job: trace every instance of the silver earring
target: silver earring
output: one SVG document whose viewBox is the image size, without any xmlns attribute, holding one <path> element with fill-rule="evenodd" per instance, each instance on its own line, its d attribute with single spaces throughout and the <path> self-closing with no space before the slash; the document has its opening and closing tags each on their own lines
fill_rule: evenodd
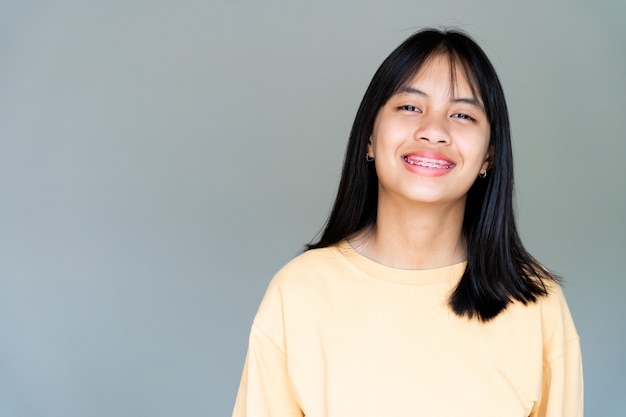
<svg viewBox="0 0 626 417">
<path fill-rule="evenodd" d="M 374 161 L 374 158 L 369 156 L 368 152 L 367 154 L 366 152 L 366 160 L 367 162 L 371 162 Z"/>
<path fill-rule="evenodd" d="M 487 170 L 486 170 L 483 172 L 479 173 L 479 177 L 483 179 L 486 178 L 487 174 Z"/>
</svg>

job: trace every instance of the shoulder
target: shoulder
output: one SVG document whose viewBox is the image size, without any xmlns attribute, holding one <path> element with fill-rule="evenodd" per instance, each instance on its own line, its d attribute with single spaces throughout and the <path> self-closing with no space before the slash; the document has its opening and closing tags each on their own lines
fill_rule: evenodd
<svg viewBox="0 0 626 417">
<path fill-rule="evenodd" d="M 336 281 L 334 278 L 345 273 L 345 269 L 349 264 L 338 245 L 329 247 L 309 250 L 298 255 L 281 268 L 273 277 L 267 289 L 263 302 L 283 303 L 288 299 L 293 300 L 302 297 L 308 297 L 315 293 L 323 290 L 331 282 Z"/>
<path fill-rule="evenodd" d="M 541 314 L 542 332 L 544 345 L 554 347 L 551 356 L 545 359 L 549 361 L 556 357 L 562 355 L 568 344 L 578 343 L 579 337 L 567 302 L 561 286 L 558 283 L 552 282 L 546 285 L 549 294 L 538 301 Z"/>
<path fill-rule="evenodd" d="M 558 282 L 550 281 L 544 281 L 547 293 L 546 295 L 538 300 L 539 305 L 544 319 L 556 318 L 560 318 L 562 319 L 570 317 L 570 311 L 562 287 Z"/>
<path fill-rule="evenodd" d="M 274 289 L 278 288 L 287 289 L 293 289 L 305 285 L 310 284 L 311 280 L 318 281 L 326 276 L 335 274 L 345 266 L 346 259 L 338 245 L 328 247 L 309 250 L 298 255 L 281 268 L 274 276 L 268 289 Z"/>
<path fill-rule="evenodd" d="M 270 282 L 254 319 L 254 325 L 279 346 L 284 346 L 284 332 L 287 322 L 300 320 L 304 317 L 309 317 L 314 310 L 324 303 L 329 293 L 333 291 L 334 285 L 345 261 L 338 247 L 331 247 L 309 250 L 299 255 L 290 261 L 277 272 Z"/>
</svg>

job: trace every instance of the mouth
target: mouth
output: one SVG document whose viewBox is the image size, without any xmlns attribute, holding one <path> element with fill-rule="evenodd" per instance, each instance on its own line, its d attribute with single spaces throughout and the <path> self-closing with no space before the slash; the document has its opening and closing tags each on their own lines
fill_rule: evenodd
<svg viewBox="0 0 626 417">
<path fill-rule="evenodd" d="M 408 164 L 429 168 L 440 169 L 451 169 L 455 167 L 455 164 L 449 161 L 439 159 L 435 159 L 415 156 L 413 155 L 406 155 L 401 158 Z"/>
</svg>

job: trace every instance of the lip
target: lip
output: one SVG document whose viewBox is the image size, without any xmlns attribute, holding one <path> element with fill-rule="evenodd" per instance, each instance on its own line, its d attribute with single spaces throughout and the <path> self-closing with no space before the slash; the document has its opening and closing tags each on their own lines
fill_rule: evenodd
<svg viewBox="0 0 626 417">
<path fill-rule="evenodd" d="M 421 151 L 419 152 L 414 152 L 402 155 L 401 159 L 404 163 L 404 166 L 410 171 L 421 175 L 432 176 L 437 176 L 444 175 L 450 172 L 457 165 L 445 155 L 438 152 L 428 151 Z"/>
</svg>

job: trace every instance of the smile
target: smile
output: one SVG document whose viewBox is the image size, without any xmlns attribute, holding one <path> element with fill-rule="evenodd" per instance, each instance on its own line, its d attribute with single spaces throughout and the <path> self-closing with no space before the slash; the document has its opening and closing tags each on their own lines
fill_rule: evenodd
<svg viewBox="0 0 626 417">
<path fill-rule="evenodd" d="M 455 164 L 448 161 L 443 160 L 426 158 L 413 156 L 403 156 L 402 159 L 407 163 L 411 165 L 415 165 L 428 168 L 445 169 L 451 169 L 455 167 Z"/>
</svg>

